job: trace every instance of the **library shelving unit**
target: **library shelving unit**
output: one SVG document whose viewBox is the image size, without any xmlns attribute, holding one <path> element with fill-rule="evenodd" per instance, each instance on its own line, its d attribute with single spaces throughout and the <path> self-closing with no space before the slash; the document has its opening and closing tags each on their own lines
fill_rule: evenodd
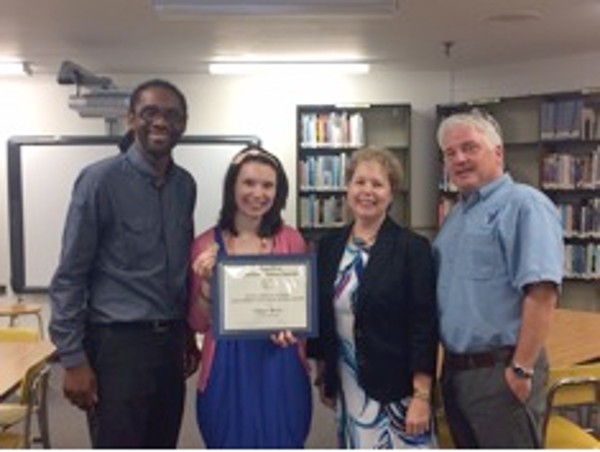
<svg viewBox="0 0 600 452">
<path fill-rule="evenodd" d="M 582 307 L 592 310 L 600 310 L 600 93 L 579 91 L 554 93 L 495 99 L 449 105 L 439 105 L 437 111 L 439 120 L 453 113 L 477 108 L 491 114 L 498 122 L 502 128 L 505 147 L 505 159 L 507 170 L 515 180 L 539 188 L 557 205 L 563 226 L 565 246 L 565 281 L 562 302 L 570 307 Z M 456 192 L 444 175 L 440 178 L 438 220 L 440 226 L 456 198 Z M 440 174 L 444 174 L 443 165 L 440 160 Z"/>
<path fill-rule="evenodd" d="M 297 107 L 297 197 L 297 211 L 298 227 L 308 241 L 313 241 L 327 230 L 340 227 L 349 220 L 349 214 L 345 206 L 346 191 L 345 170 L 352 152 L 368 145 L 387 148 L 396 154 L 402 164 L 404 175 L 401 196 L 395 200 L 391 210 L 391 216 L 400 223 L 408 226 L 410 222 L 410 198 L 409 194 L 410 180 L 410 144 L 411 108 L 409 104 L 346 104 L 342 105 L 301 105 Z"/>
</svg>

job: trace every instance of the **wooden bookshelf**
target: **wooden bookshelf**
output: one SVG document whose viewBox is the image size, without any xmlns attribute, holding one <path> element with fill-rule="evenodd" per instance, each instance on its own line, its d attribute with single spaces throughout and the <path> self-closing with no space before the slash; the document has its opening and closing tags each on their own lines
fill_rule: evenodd
<svg viewBox="0 0 600 452">
<path fill-rule="evenodd" d="M 326 231 L 346 224 L 350 215 L 345 206 L 346 191 L 345 174 L 347 165 L 352 153 L 356 150 L 368 145 L 388 148 L 397 155 L 402 164 L 404 172 L 404 185 L 399 198 L 395 200 L 391 213 L 392 217 L 403 225 L 410 225 L 410 143 L 411 109 L 409 104 L 361 105 L 301 105 L 297 107 L 297 220 L 297 225 L 307 240 L 313 241 Z"/>
</svg>

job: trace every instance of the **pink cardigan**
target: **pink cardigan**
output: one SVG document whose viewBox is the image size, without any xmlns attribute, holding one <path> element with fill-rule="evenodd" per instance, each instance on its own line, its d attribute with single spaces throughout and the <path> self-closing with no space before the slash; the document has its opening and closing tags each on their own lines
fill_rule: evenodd
<svg viewBox="0 0 600 452">
<path fill-rule="evenodd" d="M 200 307 L 198 300 L 200 288 L 200 278 L 191 273 L 190 278 L 190 293 L 188 323 L 193 330 L 205 334 L 202 350 L 202 358 L 198 384 L 198 389 L 202 392 L 205 388 L 211 371 L 215 348 L 215 341 L 210 323 L 211 320 Z M 305 253 L 307 249 L 301 234 L 296 230 L 288 226 L 284 225 L 281 230 L 274 238 L 273 254 L 282 254 Z M 202 252 L 215 241 L 215 229 L 211 228 L 197 237 L 192 245 L 191 262 Z M 307 367 L 305 345 L 303 340 L 298 347 L 300 357 Z"/>
</svg>

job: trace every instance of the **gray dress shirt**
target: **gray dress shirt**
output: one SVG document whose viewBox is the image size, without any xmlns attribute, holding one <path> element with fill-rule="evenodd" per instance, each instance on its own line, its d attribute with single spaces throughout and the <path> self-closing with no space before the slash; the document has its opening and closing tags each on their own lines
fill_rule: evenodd
<svg viewBox="0 0 600 452">
<path fill-rule="evenodd" d="M 75 184 L 65 226 L 59 266 L 51 282 L 50 295 L 52 306 L 50 333 L 63 363 L 67 368 L 86 362 L 83 346 L 86 325 L 90 323 L 138 322 L 143 321 L 184 319 L 187 313 L 187 281 L 189 254 L 193 237 L 193 213 L 196 197 L 196 186 L 192 176 L 185 170 L 172 162 L 162 186 L 157 184 L 155 171 L 133 144 L 127 152 L 98 162 L 83 169 Z"/>
</svg>

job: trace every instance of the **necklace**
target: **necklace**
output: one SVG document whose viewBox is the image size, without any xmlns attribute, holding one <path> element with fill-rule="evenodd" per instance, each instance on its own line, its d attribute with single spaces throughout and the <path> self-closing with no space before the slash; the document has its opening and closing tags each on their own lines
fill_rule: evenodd
<svg viewBox="0 0 600 452">
<path fill-rule="evenodd" d="M 265 237 L 258 237 L 258 244 L 255 240 L 254 236 L 251 240 L 245 239 L 247 240 L 242 239 L 238 236 L 227 234 L 225 240 L 228 251 L 229 254 L 233 255 L 237 254 L 241 255 L 256 254 L 269 254 L 272 249 L 272 243 L 270 239 Z"/>
<path fill-rule="evenodd" d="M 374 243 L 378 234 L 376 233 L 366 236 L 362 236 L 356 235 L 354 229 L 351 234 L 350 240 L 352 244 L 359 248 L 370 248 Z"/>
</svg>

